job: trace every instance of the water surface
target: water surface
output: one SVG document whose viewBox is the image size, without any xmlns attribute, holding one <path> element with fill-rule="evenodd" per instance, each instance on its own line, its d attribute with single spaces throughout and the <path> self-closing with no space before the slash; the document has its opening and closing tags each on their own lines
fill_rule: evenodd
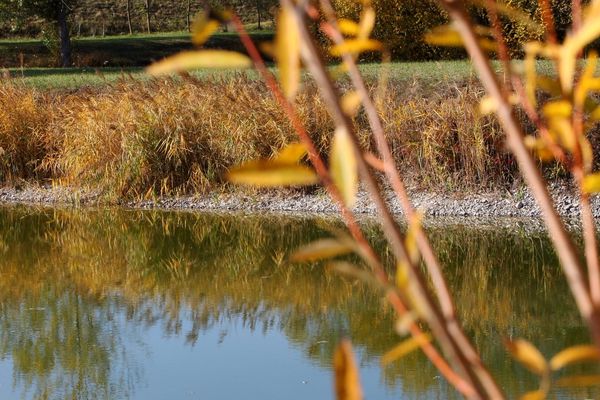
<svg viewBox="0 0 600 400">
<path fill-rule="evenodd" d="M 380 356 L 402 339 L 394 333 L 395 316 L 377 291 L 327 272 L 323 265 L 290 265 L 286 258 L 292 249 L 341 227 L 335 220 L 274 216 L 215 215 L 190 213 L 111 210 L 70 210 L 0 207 L 0 399 L 321 399 L 332 398 L 332 354 L 341 337 L 350 337 L 358 354 L 366 399 L 458 398 L 423 356 L 417 352 L 382 370 L 379 365 Z M 502 344 L 502 337 L 523 337 L 537 344 L 547 357 L 568 346 L 589 341 L 546 236 L 517 229 L 464 227 L 457 224 L 428 229 L 443 264 L 465 327 L 505 391 L 512 397 L 537 387 L 537 378 L 509 358 Z M 554 391 L 555 398 L 594 398 L 600 393 L 591 389 Z M 386 255 L 378 228 L 365 222 L 370 240 Z M 565 374 L 593 373 L 593 367 L 571 367 Z"/>
</svg>

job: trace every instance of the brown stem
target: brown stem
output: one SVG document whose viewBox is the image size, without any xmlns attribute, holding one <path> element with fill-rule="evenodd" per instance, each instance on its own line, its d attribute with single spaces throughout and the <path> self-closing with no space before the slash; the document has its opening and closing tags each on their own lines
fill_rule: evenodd
<svg viewBox="0 0 600 400">
<path fill-rule="evenodd" d="M 503 34 L 500 20 L 498 14 L 495 0 L 485 0 L 486 9 L 491 22 L 493 33 L 498 49 L 498 55 L 503 65 L 504 79 L 507 91 L 510 91 L 512 71 L 510 63 L 510 58 L 505 38 Z"/>
<path fill-rule="evenodd" d="M 600 316 L 592 303 L 575 248 L 567 233 L 562 221 L 556 211 L 546 185 L 532 157 L 524 143 L 521 128 L 513 112 L 510 104 L 503 95 L 499 84 L 486 56 L 478 44 L 477 38 L 463 4 L 460 0 L 440 0 L 447 10 L 464 42 L 466 48 L 486 90 L 495 100 L 498 105 L 497 115 L 507 135 L 507 143 L 516 158 L 523 176 L 540 206 L 545 222 L 558 255 L 572 293 L 582 316 L 588 325 L 596 345 L 600 348 Z"/>
<path fill-rule="evenodd" d="M 600 307 L 600 267 L 598 259 L 598 253 L 596 237 L 596 229 L 590 203 L 589 195 L 582 193 L 580 197 L 581 211 L 581 217 L 584 235 L 584 241 L 585 255 L 588 266 L 588 275 L 591 297 L 595 307 Z"/>
<path fill-rule="evenodd" d="M 540 7 L 543 21 L 546 33 L 546 41 L 550 44 L 557 44 L 558 41 L 557 38 L 554 21 L 550 0 L 537 0 Z"/>
<path fill-rule="evenodd" d="M 582 9 L 581 0 L 572 0 L 572 29 L 573 33 L 577 32 L 580 28 L 582 23 Z"/>
<path fill-rule="evenodd" d="M 232 20 L 240 36 L 242 42 L 260 73 L 278 102 L 285 112 L 303 143 L 307 146 L 309 157 L 329 194 L 340 208 L 342 216 L 352 235 L 362 249 L 372 261 L 375 267 L 376 276 L 381 284 L 387 285 L 387 276 L 381 267 L 378 258 L 364 237 L 354 217 L 345 205 L 338 190 L 333 183 L 326 167 L 315 148 L 313 143 L 301 122 L 295 110 L 282 93 L 272 74 L 268 70 L 257 49 L 247 33 L 242 23 L 235 14 Z M 470 398 L 475 398 L 474 388 L 451 368 L 431 343 L 421 342 L 420 345 L 423 352 L 446 379 L 464 395 Z M 400 316 L 407 312 L 407 308 L 396 292 L 388 290 L 387 299 Z M 409 328 L 412 335 L 417 336 L 423 333 L 416 323 L 412 323 Z"/>
</svg>

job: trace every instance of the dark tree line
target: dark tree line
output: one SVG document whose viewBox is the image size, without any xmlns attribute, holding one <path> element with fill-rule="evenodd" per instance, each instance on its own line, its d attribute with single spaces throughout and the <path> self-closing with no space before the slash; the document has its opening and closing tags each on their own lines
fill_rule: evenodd
<svg viewBox="0 0 600 400">
<path fill-rule="evenodd" d="M 190 29 L 195 14 L 207 7 L 231 8 L 240 14 L 245 21 L 257 23 L 259 29 L 263 28 L 265 20 L 272 18 L 272 8 L 278 4 L 278 0 L 103 0 L 0 0 L 0 22 L 17 32 L 28 32 L 27 27 L 35 20 L 40 19 L 46 22 L 57 39 L 61 66 L 68 66 L 72 65 L 71 52 L 71 32 L 80 34 L 83 23 L 102 25 L 101 33 L 105 34 L 106 26 L 113 26 L 112 33 L 127 33 L 132 34 L 137 31 L 148 33 L 163 30 Z M 171 18 L 169 26 L 164 20 Z"/>
</svg>

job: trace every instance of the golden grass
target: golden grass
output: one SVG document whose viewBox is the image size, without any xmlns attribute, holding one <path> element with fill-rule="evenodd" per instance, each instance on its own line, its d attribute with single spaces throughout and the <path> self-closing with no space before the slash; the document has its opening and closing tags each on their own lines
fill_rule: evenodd
<svg viewBox="0 0 600 400">
<path fill-rule="evenodd" d="M 220 79 L 178 81 L 166 79 L 149 82 L 124 81 L 105 88 L 84 88 L 69 92 L 46 92 L 20 86 L 9 81 L 0 82 L 0 180 L 6 185 L 18 179 L 43 181 L 48 179 L 73 186 L 97 189 L 114 198 L 128 198 L 201 192 L 221 186 L 227 169 L 246 160 L 271 156 L 286 143 L 296 140 L 295 134 L 273 98 L 262 83 L 240 76 Z M 381 100 L 381 114 L 398 166 L 417 184 L 455 190 L 509 183 L 514 171 L 508 156 L 502 151 L 501 132 L 493 120 L 480 118 L 473 109 L 482 93 L 475 85 L 444 84 L 437 92 L 422 89 L 418 84 L 393 83 Z M 308 85 L 298 99 L 298 109 L 302 119 L 321 150 L 326 153 L 333 125 L 315 87 Z M 366 118 L 359 114 L 356 123 L 365 140 L 365 147 L 369 149 Z"/>
</svg>

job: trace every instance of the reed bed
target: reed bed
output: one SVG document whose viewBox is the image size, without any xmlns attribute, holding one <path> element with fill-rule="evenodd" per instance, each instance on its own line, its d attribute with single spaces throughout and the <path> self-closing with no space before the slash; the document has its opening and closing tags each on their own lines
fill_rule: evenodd
<svg viewBox="0 0 600 400">
<path fill-rule="evenodd" d="M 142 82 L 127 79 L 101 88 L 80 88 L 75 90 L 48 91 L 31 88 L 10 80 L 0 81 L 0 180 L 5 186 L 21 182 L 48 183 L 98 190 L 111 198 L 140 198 L 150 196 L 200 193 L 225 187 L 224 176 L 229 167 L 251 159 L 271 156 L 284 145 L 296 139 L 293 129 L 262 82 L 240 75 L 206 79 L 165 79 Z M 503 149 L 501 129 L 493 119 L 477 115 L 476 105 L 483 93 L 477 84 L 468 81 L 421 85 L 417 82 L 390 82 L 378 100 L 387 135 L 399 168 L 418 187 L 458 191 L 509 185 L 516 176 L 512 159 Z M 301 118 L 320 149 L 326 154 L 333 125 L 314 85 L 307 83 L 297 100 Z M 367 150 L 373 150 L 367 135 L 367 119 L 359 113 L 356 123 Z"/>
</svg>

